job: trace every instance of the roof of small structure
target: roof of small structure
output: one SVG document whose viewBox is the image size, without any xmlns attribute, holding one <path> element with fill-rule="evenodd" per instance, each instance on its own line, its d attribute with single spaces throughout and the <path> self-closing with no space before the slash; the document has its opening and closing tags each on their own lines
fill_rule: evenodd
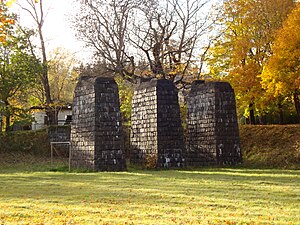
<svg viewBox="0 0 300 225">
<path fill-rule="evenodd" d="M 60 110 L 72 110 L 72 104 L 65 104 L 63 105 L 58 105 L 52 106 L 52 108 Z M 44 110 L 48 107 L 44 105 L 37 105 L 39 106 L 34 106 L 30 107 L 30 110 Z"/>
</svg>

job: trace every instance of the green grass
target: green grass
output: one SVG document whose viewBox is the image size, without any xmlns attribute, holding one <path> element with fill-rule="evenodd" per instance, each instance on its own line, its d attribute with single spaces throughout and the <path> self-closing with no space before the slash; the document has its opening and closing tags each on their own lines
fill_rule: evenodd
<svg viewBox="0 0 300 225">
<path fill-rule="evenodd" d="M 79 173 L 57 172 L 49 172 L 49 167 L 37 167 L 33 165 L 26 167 L 0 167 L 0 224 L 152 224 L 300 224 L 300 217 L 299 213 L 300 205 L 300 171 L 294 170 L 271 170 L 224 168 L 202 168 L 194 171 L 186 170 L 180 170 L 148 171 L 131 169 L 127 172 Z"/>
</svg>

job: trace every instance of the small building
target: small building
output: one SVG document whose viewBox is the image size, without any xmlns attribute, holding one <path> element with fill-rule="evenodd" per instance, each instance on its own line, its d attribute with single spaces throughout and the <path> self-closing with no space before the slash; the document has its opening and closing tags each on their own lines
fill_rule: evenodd
<svg viewBox="0 0 300 225">
<path fill-rule="evenodd" d="M 32 123 L 32 130 L 36 130 L 41 129 L 48 125 L 48 118 L 46 114 L 45 107 L 41 106 L 34 106 L 36 107 L 31 107 L 32 113 L 34 120 Z M 66 105 L 64 106 L 60 106 L 56 107 L 56 109 L 58 112 L 58 124 L 56 125 L 62 125 L 69 124 L 72 120 L 72 106 L 70 105 Z"/>
</svg>

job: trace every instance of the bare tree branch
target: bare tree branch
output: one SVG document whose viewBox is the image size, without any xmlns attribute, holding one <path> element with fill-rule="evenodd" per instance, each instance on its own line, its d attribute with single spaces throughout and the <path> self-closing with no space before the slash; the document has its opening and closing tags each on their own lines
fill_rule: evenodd
<svg viewBox="0 0 300 225">
<path fill-rule="evenodd" d="M 187 75 L 194 61 L 195 53 L 201 37 L 205 34 L 214 22 L 210 19 L 205 7 L 210 0 L 166 0 L 162 1 L 154 0 L 109 0 L 105 1 L 99 0 L 80 2 L 80 10 L 77 14 L 74 20 L 74 27 L 77 31 L 77 35 L 95 50 L 95 56 L 99 57 L 99 61 L 104 60 L 106 66 L 115 72 L 129 79 L 151 73 L 156 76 L 167 78 L 173 80 L 179 74 L 183 76 Z"/>
</svg>

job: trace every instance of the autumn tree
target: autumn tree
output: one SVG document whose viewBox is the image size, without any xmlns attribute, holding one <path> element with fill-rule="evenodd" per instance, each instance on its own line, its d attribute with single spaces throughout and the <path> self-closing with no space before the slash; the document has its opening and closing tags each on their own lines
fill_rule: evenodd
<svg viewBox="0 0 300 225">
<path fill-rule="evenodd" d="M 75 88 L 77 82 L 78 74 L 75 68 L 77 65 L 77 61 L 73 54 L 63 48 L 57 48 L 50 52 L 49 55 L 48 64 L 48 68 L 49 82 L 51 90 L 51 98 L 56 102 L 63 104 L 72 103 L 73 99 L 73 95 Z"/>
<path fill-rule="evenodd" d="M 263 65 L 268 58 L 273 54 L 272 45 L 274 41 L 276 30 L 281 27 L 283 21 L 295 5 L 294 0 L 226 0 L 223 4 L 223 15 L 219 21 L 221 36 L 214 45 L 211 52 L 211 56 L 209 62 L 210 69 L 213 75 L 229 81 L 235 89 L 239 107 L 245 112 L 249 112 L 250 123 L 255 124 L 255 110 L 258 110 L 258 103 L 264 94 L 261 84 L 261 79 L 259 76 L 262 72 Z"/>
<path fill-rule="evenodd" d="M 298 3 L 297 7 L 290 13 L 288 17 L 284 22 L 282 28 L 278 30 L 275 41 L 273 47 L 273 54 L 268 61 L 265 67 L 261 76 L 262 80 L 262 84 L 268 93 L 270 93 L 275 97 L 285 98 L 285 97 L 293 99 L 299 122 L 300 122 L 300 100 L 299 102 L 300 94 L 300 4 Z"/>
<path fill-rule="evenodd" d="M 5 1 L 6 0 L 1 0 L 0 3 L 0 42 L 5 42 L 6 38 L 6 37 L 8 30 L 9 25 L 10 25 L 14 24 L 15 20 L 15 18 L 11 16 L 13 15 L 8 14 L 8 9 L 14 1 L 13 0 L 9 0 Z"/>
<path fill-rule="evenodd" d="M 104 61 L 107 66 L 107 70 L 113 73 L 119 74 L 130 81 L 134 81 L 137 77 L 146 76 L 164 77 L 172 80 L 176 82 L 182 81 L 196 65 L 197 56 L 196 50 L 199 49 L 200 39 L 208 30 L 214 21 L 209 19 L 208 8 L 208 1 L 190 0 L 171 0 L 159 1 L 153 0 L 149 1 L 141 0 L 108 0 L 108 1 L 96 0 L 92 1 L 84 1 L 80 3 L 80 8 L 74 20 L 74 26 L 78 35 L 88 46 L 94 50 L 97 59 Z"/>
<path fill-rule="evenodd" d="M 6 131 L 10 131 L 11 117 L 21 112 L 22 112 L 28 96 L 29 91 L 28 90 L 34 86 L 37 81 L 41 68 L 41 64 L 37 58 L 32 54 L 30 46 L 27 41 L 32 32 L 21 32 L 14 23 L 5 24 L 5 39 L 0 44 L 0 99 L 2 103 L 4 103 L 3 115 L 5 116 Z M 6 18 L 15 21 L 15 19 L 11 14 L 5 14 Z"/>
<path fill-rule="evenodd" d="M 52 106 L 54 102 L 51 96 L 51 92 L 49 83 L 48 70 L 49 72 L 48 66 L 48 62 L 47 58 L 45 41 L 44 36 L 43 29 L 45 21 L 46 15 L 44 7 L 43 0 L 17 0 L 19 7 L 30 15 L 33 21 L 36 26 L 35 29 L 38 36 L 40 46 L 39 47 L 40 51 L 39 54 L 41 58 L 43 69 L 40 77 L 44 92 L 46 112 L 48 119 L 49 124 L 57 124 L 57 118 L 55 110 Z"/>
</svg>

